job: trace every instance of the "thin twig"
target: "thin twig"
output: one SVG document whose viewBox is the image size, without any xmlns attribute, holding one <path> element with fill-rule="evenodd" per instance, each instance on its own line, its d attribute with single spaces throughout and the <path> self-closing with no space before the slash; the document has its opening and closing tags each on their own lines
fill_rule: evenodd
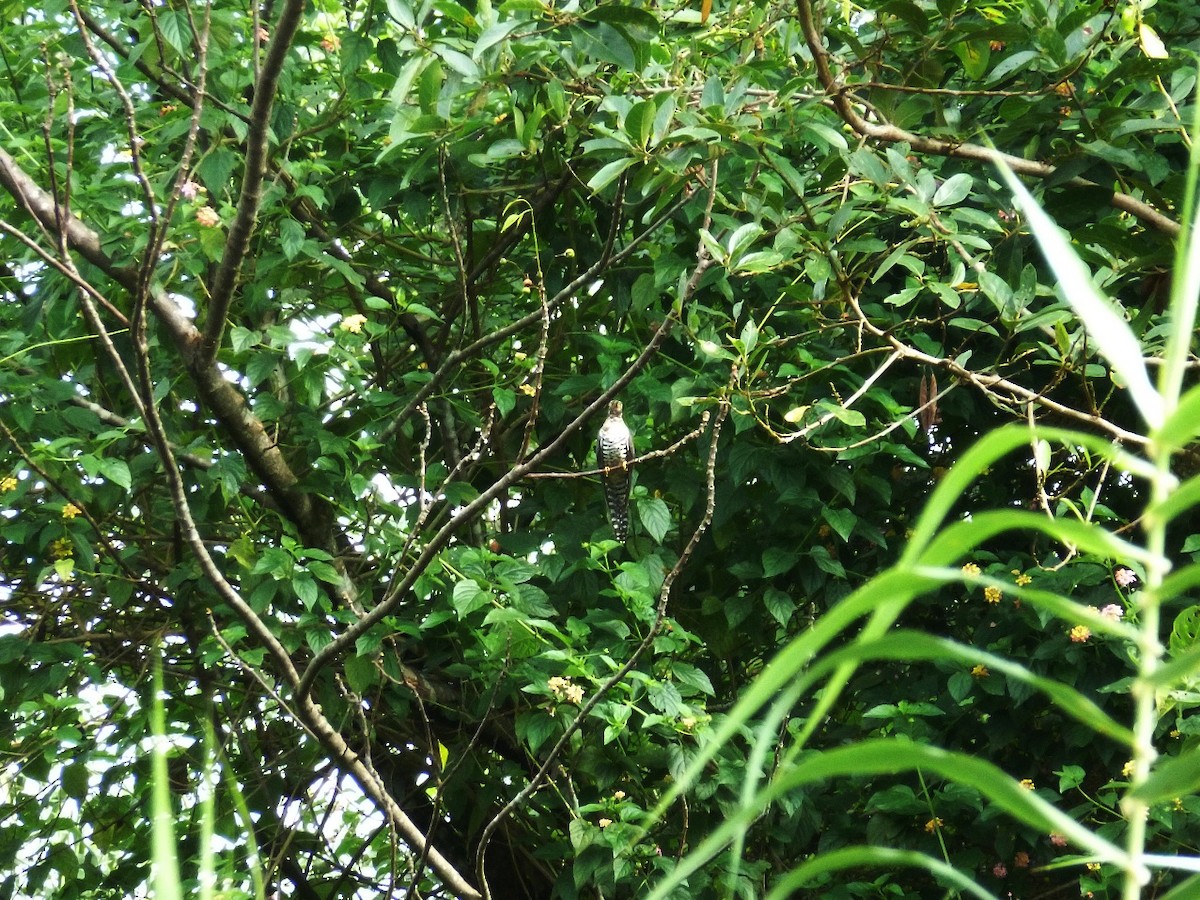
<svg viewBox="0 0 1200 900">
<path fill-rule="evenodd" d="M 698 438 L 708 425 L 710 411 L 706 410 L 702 415 L 699 425 L 693 430 L 665 448 L 648 452 L 628 461 L 625 466 L 631 467 L 652 459 L 671 456 L 687 443 Z M 588 470 L 575 470 L 567 472 L 531 472 L 525 476 L 525 480 L 536 479 L 569 479 L 603 475 L 608 471 L 600 467 Z"/>
</svg>

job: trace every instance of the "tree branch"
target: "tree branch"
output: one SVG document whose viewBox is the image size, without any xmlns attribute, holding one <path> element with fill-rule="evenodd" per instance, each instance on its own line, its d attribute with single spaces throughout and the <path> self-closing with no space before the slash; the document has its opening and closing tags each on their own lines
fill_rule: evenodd
<svg viewBox="0 0 1200 900">
<path fill-rule="evenodd" d="M 232 297 L 257 219 L 268 156 L 271 112 L 278 81 L 305 8 L 305 0 L 288 0 L 274 29 L 264 65 L 255 84 L 247 140 L 246 160 L 238 206 L 210 292 L 210 299 L 198 360 L 206 364 L 211 363 L 220 344 Z"/>
<path fill-rule="evenodd" d="M 383 432 L 380 440 L 385 443 L 395 434 L 417 407 L 442 385 L 457 366 L 479 354 L 483 350 L 541 321 L 544 314 L 539 304 L 538 309 L 476 340 L 469 345 L 446 355 L 438 369 L 421 387 Z M 626 259 L 690 200 L 692 196 L 686 191 L 622 248 L 614 253 L 612 247 L 615 241 L 616 222 L 597 262 L 570 282 L 546 302 L 551 311 L 575 295 L 579 290 L 593 281 L 608 267 Z"/>
<path fill-rule="evenodd" d="M 559 451 L 568 439 L 609 403 L 652 359 L 672 328 L 682 309 L 698 286 L 700 279 L 713 261 L 701 247 L 696 266 L 675 304 L 638 357 L 615 382 L 573 420 L 550 442 L 542 447 L 525 462 L 515 466 L 450 519 L 430 540 L 403 578 L 399 579 L 374 608 L 316 653 L 303 674 L 299 690 L 301 697 L 307 697 L 320 670 L 354 645 L 355 641 L 394 609 L 433 560 L 449 542 L 458 529 L 475 518 L 496 498 Z"/>
<path fill-rule="evenodd" d="M 319 513 L 311 495 L 298 488 L 298 479 L 263 424 L 249 409 L 245 398 L 212 360 L 205 360 L 200 350 L 201 334 L 173 300 L 161 289 L 152 285 L 148 302 L 157 320 L 168 332 L 204 402 L 228 432 L 252 471 L 267 487 L 279 509 L 296 525 L 307 545 L 328 550 L 333 545 L 328 524 Z M 0 185 L 9 191 L 41 227 L 52 233 L 57 233 L 60 219 L 69 246 L 135 296 L 138 290 L 138 272 L 136 268 L 118 265 L 103 251 L 99 235 L 76 217 L 59 208 L 52 197 L 32 180 L 6 151 L 0 148 Z"/>
<path fill-rule="evenodd" d="M 905 130 L 885 121 L 879 124 L 868 121 L 856 108 L 855 103 L 861 103 L 848 86 L 840 82 L 829 66 L 830 55 L 823 42 L 823 36 L 815 21 L 811 0 L 796 0 L 801 27 L 813 58 L 818 78 L 837 114 L 861 136 L 886 143 L 907 143 L 915 152 L 1005 165 L 1018 174 L 1045 179 L 1055 174 L 1058 167 L 1001 152 L 990 147 L 968 143 L 960 143 L 925 137 Z M 1151 227 L 1174 239 L 1179 233 L 1179 224 L 1150 205 L 1125 193 L 1112 191 L 1109 202 L 1113 207 L 1129 213 Z M 1075 176 L 1065 183 L 1071 186 L 1096 189 L 1102 186 L 1087 179 Z"/>
<path fill-rule="evenodd" d="M 1148 444 L 1148 437 L 1131 432 L 1100 416 L 1084 412 L 1053 400 L 1038 392 L 998 375 L 991 375 L 973 371 L 964 367 L 954 360 L 931 355 L 908 345 L 870 321 L 862 311 L 856 298 L 848 294 L 847 299 L 865 331 L 887 343 L 898 354 L 904 358 L 945 370 L 961 380 L 979 389 L 986 395 L 1002 402 L 1014 402 L 1031 403 L 1102 431 L 1121 441 L 1141 445 Z M 1002 392 L 1011 396 L 1013 401 L 1006 400 L 996 392 Z"/>
</svg>

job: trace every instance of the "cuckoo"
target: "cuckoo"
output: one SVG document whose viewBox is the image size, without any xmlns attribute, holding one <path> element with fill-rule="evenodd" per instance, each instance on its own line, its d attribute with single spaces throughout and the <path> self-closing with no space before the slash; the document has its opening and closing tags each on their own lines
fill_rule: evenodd
<svg viewBox="0 0 1200 900">
<path fill-rule="evenodd" d="M 632 434 L 622 417 L 622 402 L 614 400 L 610 403 L 608 416 L 599 430 L 596 452 L 597 465 L 601 472 L 609 517 L 617 539 L 624 542 L 628 536 L 629 524 L 629 502 L 632 476 L 628 466 L 634 455 Z"/>
</svg>

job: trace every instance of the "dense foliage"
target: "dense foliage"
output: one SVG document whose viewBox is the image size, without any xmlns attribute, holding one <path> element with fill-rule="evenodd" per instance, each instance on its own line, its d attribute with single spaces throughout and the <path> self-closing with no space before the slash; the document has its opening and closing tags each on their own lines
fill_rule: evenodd
<svg viewBox="0 0 1200 900">
<path fill-rule="evenodd" d="M 1153 374 L 1169 356 L 1172 269 L 1192 142 L 1200 9 L 1192 0 L 827 3 L 414 2 L 48 3 L 3 4 L 0 193 L 0 896 L 128 897 L 150 890 L 152 747 L 166 747 L 181 879 L 192 894 L 209 864 L 225 896 L 641 897 L 690 860 L 678 897 L 763 896 L 812 854 L 867 844 L 938 858 L 995 894 L 1117 892 L 1123 866 L 1095 856 L 1045 869 L 1087 848 L 937 765 L 860 767 L 858 777 L 818 777 L 757 807 L 729 848 L 687 856 L 745 805 L 751 787 L 798 761 L 898 737 L 985 760 L 1089 831 L 1119 843 L 1134 821 L 1121 798 L 1144 758 L 1096 722 L 1132 723 L 1143 558 L 1123 558 L 1068 531 L 1005 531 L 942 564 L 966 575 L 916 595 L 898 616 L 912 643 L 869 657 L 748 717 L 726 718 L 779 648 L 836 620 L 858 588 L 896 562 L 927 499 L 977 438 L 1009 421 L 1080 429 L 1076 440 L 1029 439 L 955 491 L 952 521 L 1003 508 L 1135 536 L 1149 493 L 1103 448 L 1154 449 L 1125 377 L 1061 293 L 996 162 L 1020 175 L 1120 310 Z M 1183 667 L 1158 699 L 1157 752 L 1195 763 L 1194 670 L 1200 615 L 1179 590 L 1151 629 Z M 620 545 L 608 525 L 591 442 L 614 396 L 636 434 L 633 536 Z M 881 856 L 798 885 L 820 897 L 928 897 L 948 882 L 936 865 L 878 867 Z M 1150 806 L 1144 845 L 1157 855 L 1198 855 L 1200 799 L 1184 791 Z M 1182 563 L 1200 549 L 1200 524 L 1182 512 L 1161 549 Z M 1181 440 L 1174 475 L 1186 480 L 1200 465 Z M 1048 683 L 1095 707 L 1073 716 Z M 1158 869 L 1146 897 L 1181 880 Z M 830 633 L 827 649 L 850 648 L 851 629 Z"/>
</svg>

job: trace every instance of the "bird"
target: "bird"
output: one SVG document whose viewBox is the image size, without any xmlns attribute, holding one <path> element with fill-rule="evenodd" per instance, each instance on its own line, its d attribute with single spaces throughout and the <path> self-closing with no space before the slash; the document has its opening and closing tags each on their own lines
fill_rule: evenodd
<svg viewBox="0 0 1200 900">
<path fill-rule="evenodd" d="M 614 400 L 609 405 L 608 415 L 599 431 L 596 448 L 597 465 L 601 472 L 609 518 L 617 539 L 623 543 L 627 540 L 629 528 L 629 504 L 632 476 L 628 466 L 634 457 L 632 433 L 622 418 L 623 406 L 622 401 Z"/>
</svg>

